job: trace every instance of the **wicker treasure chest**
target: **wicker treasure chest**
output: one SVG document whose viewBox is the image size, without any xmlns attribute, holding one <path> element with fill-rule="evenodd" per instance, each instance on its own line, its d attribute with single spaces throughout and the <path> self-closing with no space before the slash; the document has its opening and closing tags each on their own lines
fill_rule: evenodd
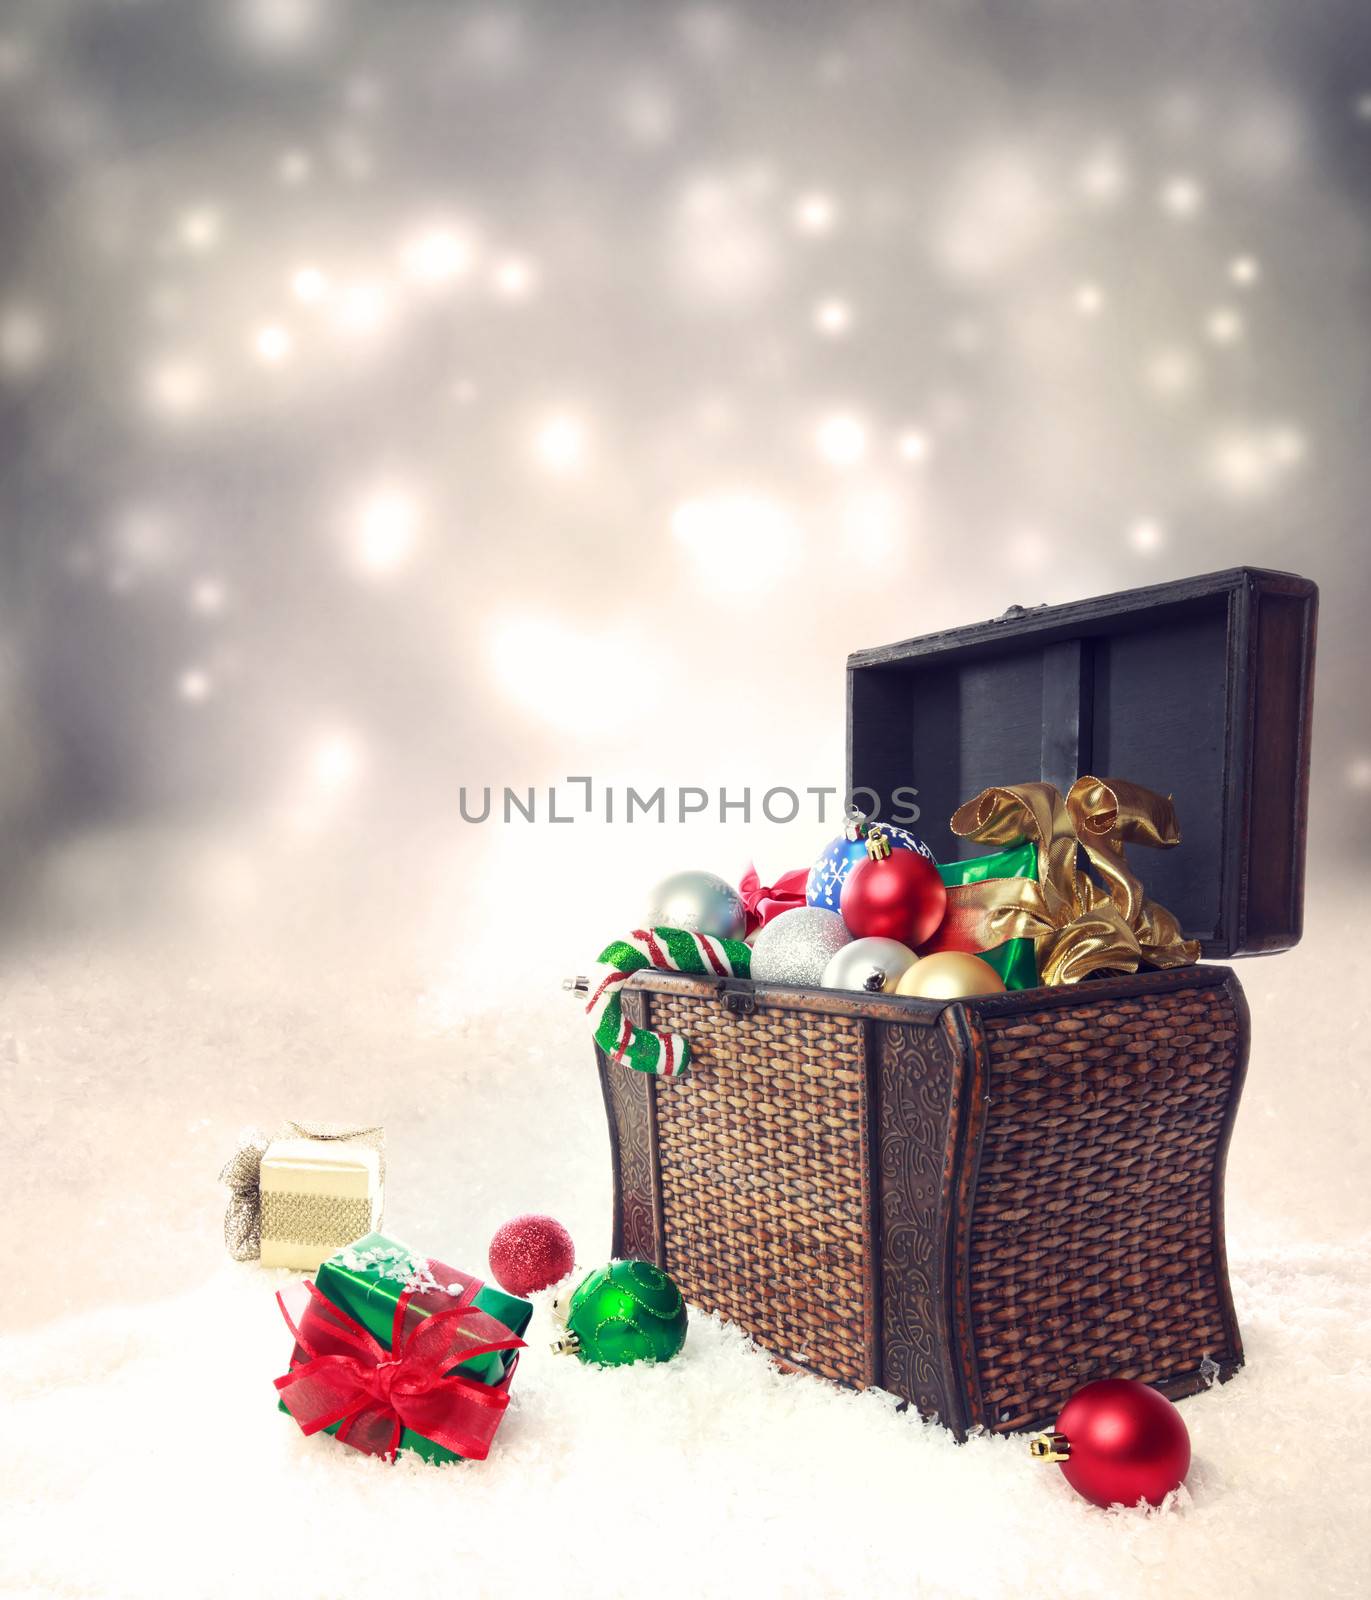
<svg viewBox="0 0 1371 1600">
<path fill-rule="evenodd" d="M 692 1304 L 730 1319 L 783 1364 L 854 1386 L 882 1386 L 956 1432 L 1043 1427 L 1079 1385 L 1099 1377 L 1137 1377 L 1176 1399 L 1233 1374 L 1244 1360 L 1225 1265 L 1222 1180 L 1249 1047 L 1243 991 L 1230 967 L 1200 964 L 946 1002 L 640 971 L 625 986 L 631 1020 L 688 1037 L 693 1061 L 688 1077 L 651 1077 L 597 1055 L 609 1125 L 614 1184 L 613 1250 L 668 1269 Z M 1316 588 L 1297 576 L 1242 569 L 1062 606 L 1013 609 L 1000 619 L 853 655 L 848 662 L 848 788 L 863 806 L 908 784 L 919 790 L 919 829 L 942 862 L 971 854 L 943 821 L 986 786 L 1042 777 L 1064 792 L 1083 773 L 1118 774 L 1174 797 L 1184 841 L 1138 860 L 1136 871 L 1207 957 L 1227 958 L 1286 949 L 1300 938 Z"/>
</svg>

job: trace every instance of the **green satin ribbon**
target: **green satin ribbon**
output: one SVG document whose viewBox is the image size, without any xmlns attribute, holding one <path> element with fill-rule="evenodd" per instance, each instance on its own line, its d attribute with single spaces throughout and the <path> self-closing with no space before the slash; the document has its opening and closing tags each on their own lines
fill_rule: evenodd
<svg viewBox="0 0 1371 1600">
<path fill-rule="evenodd" d="M 1033 843 L 1027 840 L 1014 848 L 976 858 L 939 865 L 937 871 L 948 889 L 995 879 L 1015 878 L 1032 880 L 1036 877 L 1037 853 Z M 1038 979 L 1034 945 L 1030 938 L 1013 938 L 990 949 L 976 953 L 999 974 L 1009 991 L 1037 987 Z"/>
<path fill-rule="evenodd" d="M 415 1255 L 384 1235 L 370 1234 L 323 1262 L 315 1274 L 316 1287 L 331 1301 L 369 1331 L 385 1347 L 390 1348 L 396 1304 L 407 1286 L 404 1272 L 396 1272 L 394 1263 L 406 1256 L 422 1266 L 429 1258 Z M 533 1308 L 529 1302 L 485 1283 L 472 1303 L 520 1338 L 530 1323 Z M 469 1375 L 484 1383 L 496 1383 L 502 1378 L 518 1352 L 496 1350 L 459 1363 L 451 1371 Z M 405 1427 L 397 1449 L 410 1450 L 427 1461 L 440 1462 L 461 1460 L 459 1455 Z M 393 1251 L 393 1261 L 366 1259 Z M 336 1434 L 340 1422 L 323 1431 Z"/>
</svg>

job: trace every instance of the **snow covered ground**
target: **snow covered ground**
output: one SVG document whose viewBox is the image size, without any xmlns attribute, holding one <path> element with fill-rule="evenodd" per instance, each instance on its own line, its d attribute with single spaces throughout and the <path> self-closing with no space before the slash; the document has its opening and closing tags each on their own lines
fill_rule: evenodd
<svg viewBox="0 0 1371 1600">
<path fill-rule="evenodd" d="M 84 860 L 81 916 L 64 914 L 59 871 L 25 933 L 4 950 L 0 1010 L 0 1141 L 10 1200 L 0 1391 L 2 1398 L 0 1593 L 104 1596 L 371 1596 L 400 1587 L 472 1595 L 994 1595 L 1044 1591 L 1082 1597 L 1365 1594 L 1371 1484 L 1366 1077 L 1364 977 L 1343 969 L 1352 899 L 1312 895 L 1309 937 L 1297 953 L 1243 966 L 1257 1044 L 1230 1164 L 1229 1250 L 1249 1366 L 1234 1382 L 1184 1403 L 1196 1457 L 1188 1488 L 1160 1514 L 1098 1512 L 1075 1498 L 1055 1470 L 1030 1463 L 1023 1441 L 983 1438 L 959 1447 L 879 1396 L 779 1375 L 735 1330 L 695 1316 L 684 1355 L 666 1368 L 601 1372 L 551 1354 L 548 1307 L 540 1302 L 505 1424 L 488 1463 L 446 1469 L 380 1464 L 299 1431 L 275 1409 L 271 1382 L 287 1356 L 269 1272 L 228 1262 L 220 1245 L 217 1170 L 241 1125 L 291 1114 L 384 1117 L 389 1134 L 387 1232 L 478 1272 L 493 1228 L 518 1210 L 551 1210 L 571 1228 L 586 1267 L 608 1254 L 608 1152 L 588 1044 L 553 980 L 578 964 L 561 924 L 511 975 L 524 1004 L 489 1008 L 511 991 L 508 955 L 452 945 L 441 960 L 386 907 L 353 907 L 354 914 L 206 917 L 173 900 L 147 913 L 130 881 L 104 879 Z M 101 859 L 136 873 L 137 851 L 117 840 Z"/>
</svg>

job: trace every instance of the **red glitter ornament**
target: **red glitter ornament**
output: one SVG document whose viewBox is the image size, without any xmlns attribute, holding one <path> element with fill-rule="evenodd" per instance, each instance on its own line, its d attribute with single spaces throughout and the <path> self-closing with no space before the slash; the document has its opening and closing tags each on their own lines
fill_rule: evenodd
<svg viewBox="0 0 1371 1600">
<path fill-rule="evenodd" d="M 1093 1382 L 1076 1391 L 1060 1413 L 1054 1432 L 1034 1436 L 1030 1446 L 1034 1458 L 1058 1462 L 1067 1480 L 1077 1492 L 1097 1506 L 1135 1505 L 1140 1501 L 1156 1506 L 1184 1481 L 1192 1457 L 1188 1432 L 1176 1407 L 1157 1390 L 1136 1380 L 1112 1379 Z"/>
<path fill-rule="evenodd" d="M 550 1287 L 570 1274 L 575 1262 L 574 1244 L 568 1231 L 551 1216 L 527 1214 L 512 1218 L 497 1230 L 489 1247 L 489 1268 L 495 1280 L 509 1293 L 522 1296 Z"/>
<path fill-rule="evenodd" d="M 947 908 L 947 890 L 936 868 L 923 856 L 911 850 L 892 851 L 886 837 L 877 829 L 872 827 L 867 840 L 868 859 L 856 861 L 843 883 L 840 899 L 841 917 L 854 938 L 878 937 L 892 939 L 913 949 L 924 944 L 938 930 Z"/>
</svg>

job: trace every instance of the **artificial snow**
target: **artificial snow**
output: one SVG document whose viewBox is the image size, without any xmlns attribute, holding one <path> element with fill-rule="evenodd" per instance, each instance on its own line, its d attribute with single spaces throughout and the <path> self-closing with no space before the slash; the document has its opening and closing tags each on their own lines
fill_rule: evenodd
<svg viewBox="0 0 1371 1600">
<path fill-rule="evenodd" d="M 388 1235 L 479 1274 L 493 1229 L 518 1211 L 550 1211 L 571 1229 L 584 1270 L 608 1256 L 610 1183 L 602 1104 L 583 1023 L 535 958 L 522 978 L 524 1004 L 487 1012 L 478 968 L 439 998 L 408 947 L 364 961 L 327 927 L 205 929 L 197 925 L 48 929 L 6 953 L 0 1019 L 0 1098 L 8 1189 L 0 1458 L 0 1593 L 116 1597 L 467 1595 L 1061 1595 L 1074 1597 L 1348 1596 L 1367 1592 L 1371 1292 L 1365 1266 L 1365 1096 L 1353 1017 L 1366 988 L 1322 967 L 1345 936 L 1339 913 L 1316 896 L 1308 944 L 1280 960 L 1244 964 L 1257 1044 L 1230 1160 L 1229 1257 L 1249 1365 L 1234 1381 L 1182 1403 L 1195 1455 L 1188 1485 L 1160 1512 L 1094 1510 L 1014 1438 L 979 1437 L 960 1447 L 886 1397 L 781 1374 L 733 1328 L 696 1313 L 683 1355 L 665 1367 L 602 1371 L 552 1353 L 551 1293 L 539 1296 L 504 1423 L 489 1461 L 438 1468 L 411 1459 L 389 1467 L 322 1438 L 306 1439 L 274 1403 L 291 1345 L 272 1293 L 293 1276 L 227 1260 L 219 1231 L 225 1196 L 214 1180 L 242 1125 L 294 1116 L 385 1120 Z"/>
</svg>

